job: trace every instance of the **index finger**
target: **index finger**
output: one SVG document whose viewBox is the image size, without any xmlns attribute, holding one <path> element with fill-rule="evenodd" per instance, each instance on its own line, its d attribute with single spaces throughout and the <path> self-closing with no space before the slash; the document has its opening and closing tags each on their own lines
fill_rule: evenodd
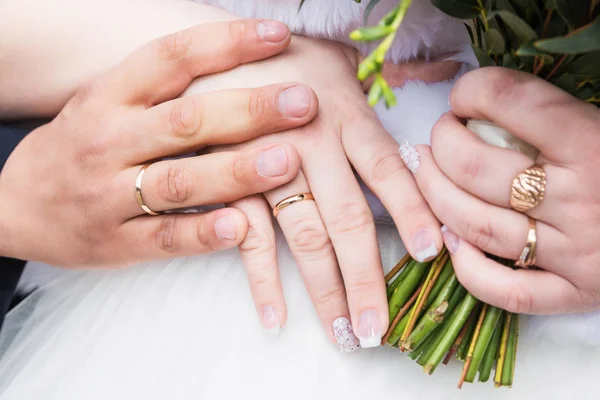
<svg viewBox="0 0 600 400">
<path fill-rule="evenodd" d="M 596 108 L 579 100 L 549 83 L 529 74 L 503 68 L 490 67 L 471 71 L 457 82 L 450 95 L 450 102 L 454 113 L 461 117 L 489 120 L 498 124 L 517 137 L 538 148 L 545 157 L 562 163 L 576 160 L 589 150 L 589 139 L 594 133 L 600 121 L 600 114 Z"/>
<path fill-rule="evenodd" d="M 254 20 L 235 20 L 201 25 L 154 40 L 138 50 L 107 74 L 101 81 L 100 87 L 115 101 L 128 104 L 138 104 L 150 106 L 175 98 L 184 91 L 194 78 L 231 69 L 241 64 L 268 58 L 283 51 L 291 42 L 291 34 L 286 25 L 276 21 Z"/>
</svg>

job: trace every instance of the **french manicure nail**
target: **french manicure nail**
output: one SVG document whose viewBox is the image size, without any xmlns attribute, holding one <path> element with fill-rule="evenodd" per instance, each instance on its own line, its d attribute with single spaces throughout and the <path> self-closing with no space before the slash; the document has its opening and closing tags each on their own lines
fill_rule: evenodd
<svg viewBox="0 0 600 400">
<path fill-rule="evenodd" d="M 402 159 L 405 164 L 410 171 L 414 174 L 416 173 L 419 166 L 420 160 L 420 155 L 415 147 L 411 143 L 406 142 L 400 146 L 399 151 Z"/>
<path fill-rule="evenodd" d="M 442 226 L 441 231 L 443 238 L 445 244 L 451 254 L 454 254 L 457 250 L 460 242 L 460 238 L 452 231 L 446 226 Z"/>
<path fill-rule="evenodd" d="M 256 168 L 259 175 L 267 177 L 275 177 L 285 175 L 288 170 L 288 159 L 286 150 L 281 146 L 276 146 L 264 151 L 260 153 L 256 161 Z"/>
<path fill-rule="evenodd" d="M 371 348 L 380 346 L 381 342 L 383 326 L 378 312 L 373 309 L 364 311 L 359 318 L 358 334 L 359 332 L 360 346 L 363 348 Z"/>
<path fill-rule="evenodd" d="M 413 236 L 412 243 L 415 253 L 417 261 L 422 262 L 427 261 L 433 258 L 438 255 L 438 250 L 436 246 L 434 238 L 429 229 L 421 229 Z"/>
<path fill-rule="evenodd" d="M 218 219 L 215 223 L 215 231 L 217 235 L 220 239 L 231 240 L 235 240 L 237 235 L 236 236 L 237 231 L 235 222 L 231 216 L 225 216 Z"/>
<path fill-rule="evenodd" d="M 303 85 L 297 85 L 286 89 L 281 92 L 278 97 L 278 106 L 279 110 L 284 116 L 296 118 L 304 117 L 309 111 L 311 103 L 311 97 L 307 88 Z"/>
<path fill-rule="evenodd" d="M 280 22 L 274 21 L 263 21 L 256 25 L 256 31 L 258 36 L 263 40 L 276 43 L 283 41 L 288 35 L 289 31 L 286 25 Z"/>
<path fill-rule="evenodd" d="M 360 347 L 359 341 L 354 334 L 350 321 L 344 317 L 340 317 L 335 320 L 332 325 L 334 336 L 339 346 L 341 351 L 345 353 L 352 352 L 356 350 Z"/>
<path fill-rule="evenodd" d="M 273 335 L 277 335 L 280 331 L 280 326 L 278 314 L 276 309 L 272 306 L 263 306 L 261 314 L 261 320 L 264 328 L 266 332 Z"/>
</svg>

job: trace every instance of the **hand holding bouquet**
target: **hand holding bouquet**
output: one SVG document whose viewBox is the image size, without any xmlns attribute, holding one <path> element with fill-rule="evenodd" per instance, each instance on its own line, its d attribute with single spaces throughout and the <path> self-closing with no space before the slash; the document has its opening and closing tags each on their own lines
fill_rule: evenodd
<svg viewBox="0 0 600 400">
<path fill-rule="evenodd" d="M 598 255 L 590 234 L 565 216 L 578 214 L 563 212 L 559 218 L 547 205 L 568 207 L 596 197 L 585 181 L 593 178 L 593 166 L 585 164 L 590 158 L 584 146 L 595 147 L 600 119 L 597 110 L 582 103 L 600 104 L 600 7 L 596 0 L 580 1 L 552 0 L 545 1 L 499 0 L 432 0 L 433 4 L 451 16 L 463 19 L 481 66 L 500 66 L 535 75 L 581 100 L 576 101 L 536 82 L 531 86 L 540 89 L 539 94 L 548 98 L 531 105 L 530 109 L 552 101 L 564 104 L 562 112 L 574 118 L 580 118 L 572 140 L 565 139 L 571 129 L 556 133 L 561 128 L 556 124 L 544 126 L 541 119 L 545 110 L 540 108 L 538 120 L 547 137 L 530 144 L 524 137 L 532 126 L 509 119 L 503 126 L 515 128 L 516 137 L 489 121 L 469 120 L 467 126 L 487 143 L 521 152 L 509 157 L 504 149 L 495 149 L 497 157 L 482 157 L 488 164 L 493 161 L 527 163 L 527 159 L 546 164 L 546 170 L 553 171 L 555 184 L 565 183 L 560 192 L 572 194 L 561 201 L 548 199 L 543 207 L 537 207 L 544 199 L 547 178 L 545 169 L 538 165 L 526 169 L 513 180 L 510 205 L 504 187 L 486 192 L 457 175 L 455 166 L 440 160 L 441 171 L 464 190 L 490 203 L 479 208 L 494 211 L 500 206 L 509 219 L 522 221 L 522 212 L 526 212 L 530 222 L 527 244 L 521 252 L 498 246 L 498 240 L 481 241 L 483 250 L 506 258 L 488 255 L 487 265 L 491 268 L 499 263 L 507 267 L 504 271 L 494 270 L 499 278 L 510 277 L 521 286 L 537 284 L 547 294 L 537 293 L 536 308 L 533 294 L 527 294 L 531 304 L 512 306 L 526 312 L 543 312 L 595 308 L 600 301 L 589 294 L 599 282 L 584 278 L 598 262 Z M 465 363 L 459 383 L 489 380 L 493 369 L 495 386 L 512 386 L 518 339 L 518 315 L 480 301 L 459 283 L 448 254 L 443 252 L 431 263 L 422 264 L 406 257 L 386 276 L 391 324 L 384 341 L 406 352 L 431 374 L 441 362 L 448 363 L 453 356 Z M 361 28 L 352 33 L 352 39 L 366 41 L 381 40 L 380 46 L 359 66 L 358 77 L 363 80 L 374 75 L 368 101 L 373 105 L 383 99 L 388 106 L 395 106 L 394 94 L 381 75 L 384 58 L 410 5 L 411 0 L 402 0 L 377 26 Z M 406 159 L 432 165 L 431 153 L 419 154 L 417 149 L 408 145 L 405 153 Z M 415 176 L 433 210 L 437 209 L 431 184 L 424 185 L 422 166 Z M 581 173 L 570 180 L 560 175 L 560 168 L 571 165 Z M 457 130 L 456 117 L 445 117 L 438 125 Z M 536 225 L 545 246 L 536 261 Z M 461 248 L 463 263 L 467 252 L 477 255 L 478 249 L 466 242 Z M 564 264 L 582 260 L 580 269 L 565 271 Z M 519 114 L 494 112 L 498 120 Z M 560 233 L 569 238 L 571 244 L 557 239 Z M 573 148 L 577 148 L 582 159 L 574 159 Z M 458 256 L 457 248 L 451 250 L 456 264 Z M 588 219 L 582 225 L 587 228 L 594 223 Z M 482 292 L 476 294 L 480 298 L 493 296 Z M 563 153 L 555 152 L 550 148 L 559 146 Z M 470 274 L 486 274 L 484 268 Z M 371 0 L 368 11 L 379 1 Z M 532 267 L 527 271 L 508 268 Z M 494 167 L 486 164 L 484 170 L 489 172 Z M 550 307 L 549 296 L 557 298 Z M 564 149 L 570 145 L 571 155 Z"/>
</svg>

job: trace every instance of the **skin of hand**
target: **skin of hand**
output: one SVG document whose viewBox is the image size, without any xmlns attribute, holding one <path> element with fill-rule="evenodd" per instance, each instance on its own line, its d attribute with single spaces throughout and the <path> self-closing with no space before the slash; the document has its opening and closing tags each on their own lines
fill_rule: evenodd
<svg viewBox="0 0 600 400">
<path fill-rule="evenodd" d="M 297 203 L 280 214 L 279 220 L 299 262 L 318 313 L 329 335 L 333 338 L 331 324 L 340 318 L 351 317 L 366 347 L 374 346 L 387 327 L 387 304 L 373 220 L 354 175 L 352 167 L 381 199 L 394 219 L 409 250 L 415 257 L 432 258 L 442 246 L 439 224 L 419 194 L 411 175 L 404 167 L 398 155 L 397 144 L 383 129 L 367 105 L 360 85 L 355 78 L 357 56 L 354 51 L 337 45 L 297 38 L 277 64 L 259 63 L 197 80 L 187 94 L 207 93 L 214 90 L 284 82 L 291 78 L 297 82 L 317 84 L 322 100 L 318 119 L 306 129 L 291 131 L 278 139 L 300 145 L 303 154 L 302 171 L 298 179 L 281 191 L 267 193 L 268 207 L 261 196 L 235 205 L 246 212 L 250 221 L 249 240 L 242 245 L 259 313 L 266 325 L 285 324 L 286 311 L 277 273 L 272 228 L 267 217 L 270 207 L 288 195 L 312 190 L 318 201 Z M 23 40 L 17 49 L 0 44 L 0 49 L 11 55 L 7 69 L 19 78 L 24 70 L 36 79 L 17 79 L 22 88 L 44 93 L 43 102 L 33 107 L 23 107 L 24 101 L 31 101 L 30 96 L 0 106 L 0 115 L 8 110 L 46 115 L 62 107 L 62 102 L 79 86 L 115 63 L 142 43 L 160 35 L 210 19 L 223 20 L 236 18 L 221 10 L 188 2 L 165 2 L 105 0 L 100 1 L 49 0 L 40 4 L 34 13 L 24 12 L 14 0 L 3 0 L 4 12 L 40 28 L 35 35 L 22 33 Z M 19 33 L 24 29 L 8 20 L 0 30 Z M 44 31 L 48 21 L 69 28 Z M 43 74 L 31 69 L 33 62 L 48 67 Z M 44 51 L 49 40 L 57 44 L 52 54 Z M 2 81 L 0 73 L 0 88 L 10 86 L 14 81 Z M 110 18 L 110 29 L 101 29 Z"/>
<path fill-rule="evenodd" d="M 600 188 L 598 174 L 600 167 L 600 110 L 593 105 L 577 99 L 546 82 L 529 74 L 494 67 L 480 69 L 469 73 L 458 81 L 450 97 L 452 112 L 442 117 L 433 130 L 431 147 L 417 145 L 413 160 L 417 182 L 432 209 L 445 225 L 443 229 L 445 242 L 450 251 L 458 277 L 468 290 L 481 300 L 517 313 L 547 314 L 591 310 L 600 308 Z M 514 178 L 535 162 L 519 152 L 486 144 L 463 125 L 461 118 L 483 119 L 498 123 L 518 138 L 540 149 L 540 156 L 534 161 L 545 169 L 547 182 L 545 197 L 539 205 L 521 214 L 510 207 L 510 189 Z M 537 269 L 513 269 L 505 267 L 486 257 L 484 252 L 514 260 L 519 258 L 526 242 L 529 216 L 537 220 Z"/>
<path fill-rule="evenodd" d="M 419 193 L 410 173 L 402 163 L 395 140 L 383 129 L 376 116 L 366 103 L 362 87 L 355 77 L 358 56 L 354 50 L 341 45 L 294 37 L 292 44 L 286 52 L 275 58 L 239 67 L 226 73 L 201 79 L 190 86 L 184 95 L 240 86 L 245 82 L 260 85 L 289 80 L 299 81 L 313 87 L 319 97 L 320 111 L 316 119 L 305 127 L 263 137 L 250 143 L 268 143 L 273 140 L 286 140 L 299 150 L 302 161 L 302 171 L 292 182 L 274 190 L 232 204 L 248 216 L 250 226 L 247 238 L 240 246 L 247 270 L 257 310 L 266 328 L 275 329 L 285 323 L 286 307 L 277 268 L 276 250 L 270 210 L 282 199 L 300 193 L 312 192 L 316 201 L 304 201 L 282 210 L 277 219 L 303 274 L 307 288 L 326 331 L 336 340 L 331 328 L 340 318 L 350 319 L 363 347 L 377 346 L 388 325 L 387 300 L 374 223 L 369 207 L 354 175 L 354 169 L 380 199 L 393 217 L 410 252 L 417 258 L 433 246 L 433 251 L 424 257 L 431 259 L 443 245 L 438 223 Z"/>
<path fill-rule="evenodd" d="M 227 202 L 265 191 L 289 181 L 298 173 L 300 161 L 296 150 L 288 143 L 272 143 L 247 149 L 180 159 L 156 160 L 192 152 L 204 146 L 247 141 L 260 135 L 297 127 L 315 118 L 318 106 L 314 92 L 302 84 L 289 83 L 257 88 L 221 91 L 174 100 L 195 77 L 214 73 L 277 54 L 289 45 L 292 36 L 285 25 L 274 21 L 239 20 L 199 26 L 158 39 L 141 48 L 117 66 L 81 88 L 54 120 L 31 133 L 12 153 L 0 175 L 0 254 L 23 259 L 43 261 L 55 265 L 80 267 L 119 264 L 215 251 L 236 246 L 246 237 L 248 219 L 238 210 L 229 208 L 202 214 L 180 214 L 146 215 L 136 200 L 135 182 L 142 165 L 151 163 L 143 176 L 142 196 L 146 205 L 157 212 L 185 207 Z M 203 40 L 209 33 L 217 36 L 211 41 Z M 302 102 L 295 102 L 299 92 Z"/>
</svg>

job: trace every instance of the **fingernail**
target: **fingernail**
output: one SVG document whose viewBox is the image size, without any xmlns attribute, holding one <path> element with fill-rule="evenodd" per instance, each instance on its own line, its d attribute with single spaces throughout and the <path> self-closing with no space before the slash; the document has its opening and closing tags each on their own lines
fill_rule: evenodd
<svg viewBox="0 0 600 400">
<path fill-rule="evenodd" d="M 263 306 L 261 314 L 261 319 L 263 326 L 267 333 L 274 335 L 277 335 L 280 331 L 280 326 L 278 314 L 276 309 L 272 306 Z"/>
<path fill-rule="evenodd" d="M 350 321 L 344 317 L 340 317 L 335 320 L 332 325 L 334 336 L 339 346 L 341 351 L 345 353 L 352 352 L 356 350 L 360 347 L 359 341 L 354 334 Z"/>
<path fill-rule="evenodd" d="M 286 150 L 281 146 L 276 146 L 264 151 L 260 153 L 256 161 L 256 168 L 259 175 L 267 177 L 277 177 L 286 174 L 288 170 L 288 159 Z"/>
<path fill-rule="evenodd" d="M 297 118 L 306 116 L 310 108 L 311 99 L 308 89 L 303 85 L 297 85 L 286 89 L 281 92 L 278 97 L 278 106 L 279 110 L 284 116 Z"/>
<path fill-rule="evenodd" d="M 429 229 L 422 229 L 417 232 L 413 237 L 412 241 L 413 249 L 414 249 L 417 261 L 422 262 L 430 260 L 438 254 L 434 238 Z"/>
<path fill-rule="evenodd" d="M 263 40 L 270 42 L 280 42 L 284 40 L 288 35 L 289 31 L 286 25 L 282 23 L 275 21 L 261 21 L 256 27 L 256 31 L 258 36 Z"/>
<path fill-rule="evenodd" d="M 449 252 L 453 254 L 457 251 L 459 245 L 460 239 L 459 237 L 446 226 L 444 226 L 446 225 L 442 226 L 441 231 L 443 238 L 445 244 L 448 249 Z"/>
<path fill-rule="evenodd" d="M 405 164 L 410 171 L 415 174 L 419 166 L 420 160 L 420 155 L 417 150 L 414 146 L 407 142 L 400 146 L 399 151 L 402 159 Z"/>
<path fill-rule="evenodd" d="M 219 239 L 226 240 L 236 240 L 236 231 L 237 233 L 236 225 L 233 218 L 230 216 L 225 216 L 218 219 L 215 223 L 215 231 Z"/>
<path fill-rule="evenodd" d="M 362 313 L 359 318 L 359 325 L 358 330 L 360 342 L 360 346 L 363 348 L 371 348 L 381 346 L 382 330 L 383 326 L 379 315 L 376 310 L 370 309 L 372 310 L 367 310 Z"/>
</svg>

